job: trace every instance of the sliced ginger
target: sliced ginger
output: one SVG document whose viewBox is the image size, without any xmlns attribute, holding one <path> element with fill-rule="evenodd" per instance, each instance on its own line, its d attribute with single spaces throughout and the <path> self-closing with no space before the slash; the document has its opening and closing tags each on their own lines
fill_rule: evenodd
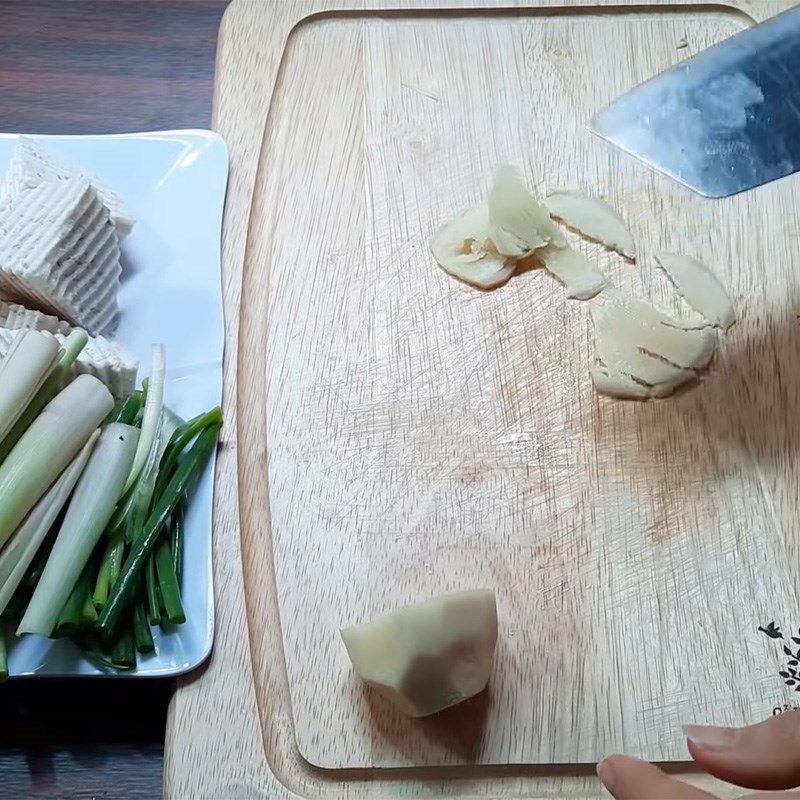
<svg viewBox="0 0 800 800">
<path fill-rule="evenodd" d="M 489 238 L 490 223 L 488 207 L 484 205 L 466 211 L 439 229 L 431 240 L 430 247 L 435 259 L 441 268 L 455 278 L 482 289 L 490 289 L 508 281 L 517 265 L 505 256 L 499 254 Z"/>
<path fill-rule="evenodd" d="M 599 243 L 632 261 L 636 260 L 636 250 L 634 241 L 621 216 L 603 200 L 588 197 L 574 191 L 563 190 L 550 194 L 543 202 L 551 215 L 586 238 Z"/>
<path fill-rule="evenodd" d="M 662 253 L 655 256 L 657 262 L 671 280 L 678 292 L 694 310 L 700 314 L 709 324 L 727 330 L 735 321 L 735 313 L 729 296 L 720 281 L 706 266 L 696 259 L 682 255 Z"/>
</svg>

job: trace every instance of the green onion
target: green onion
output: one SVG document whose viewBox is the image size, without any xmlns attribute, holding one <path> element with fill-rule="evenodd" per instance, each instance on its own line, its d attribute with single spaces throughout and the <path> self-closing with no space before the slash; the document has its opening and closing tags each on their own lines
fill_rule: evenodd
<svg viewBox="0 0 800 800">
<path fill-rule="evenodd" d="M 107 600 L 110 587 L 115 583 L 119 576 L 125 549 L 125 542 L 123 534 L 114 534 L 110 538 L 99 569 L 93 596 L 93 602 L 98 610 L 102 608 Z"/>
<path fill-rule="evenodd" d="M 124 565 L 120 578 L 114 586 L 98 622 L 98 628 L 106 635 L 110 635 L 119 622 L 122 614 L 130 602 L 143 566 L 173 510 L 194 484 L 215 448 L 220 426 L 213 425 L 203 430 L 178 466 L 174 475 L 155 505 L 147 521 L 143 535 L 134 542 Z"/>
<path fill-rule="evenodd" d="M 178 460 L 188 443 L 203 430 L 212 425 L 222 426 L 222 413 L 221 408 L 215 407 L 214 409 L 199 415 L 188 421 L 175 430 L 170 439 L 160 463 L 154 496 L 158 499 L 171 478 Z"/>
<path fill-rule="evenodd" d="M 36 504 L 0 554 L 0 612 L 4 611 L 59 513 L 65 504 L 86 464 L 99 434 L 96 430 L 90 437 L 87 443 L 58 479 Z"/>
<path fill-rule="evenodd" d="M 23 435 L 0 466 L 0 547 L 6 542 L 32 508 L 86 443 L 92 433 L 113 408 L 113 399 L 107 388 L 95 377 L 81 374 L 51 401 Z"/>
<path fill-rule="evenodd" d="M 7 435 L 52 371 L 59 358 L 60 348 L 58 341 L 50 334 L 32 330 L 24 330 L 17 335 L 0 366 L 0 440 Z"/>
<path fill-rule="evenodd" d="M 185 504 L 182 500 L 176 507 L 171 517 L 170 524 L 170 546 L 173 562 L 173 567 L 179 588 L 182 584 L 183 564 L 184 536 L 184 524 L 186 508 Z"/>
<path fill-rule="evenodd" d="M 119 422 L 124 424 L 133 425 L 140 409 L 141 409 L 144 396 L 142 392 L 133 392 L 116 408 L 109 421 L 114 422 Z"/>
<path fill-rule="evenodd" d="M 18 588 L 9 601 L 2 615 L 6 619 L 18 622 L 25 610 L 41 575 L 50 552 L 55 536 L 48 535 L 36 553 L 30 566 L 22 579 Z"/>
<path fill-rule="evenodd" d="M 145 608 L 142 602 L 136 602 L 134 606 L 134 621 L 133 625 L 136 650 L 141 654 L 145 654 L 154 652 L 155 648 L 153 639 L 148 622 Z"/>
<path fill-rule="evenodd" d="M 162 620 L 161 605 L 161 595 L 158 582 L 156 577 L 155 564 L 152 555 L 147 560 L 145 567 L 145 582 L 149 621 L 152 626 L 161 624 Z"/>
<path fill-rule="evenodd" d="M 8 680 L 9 672 L 7 654 L 7 649 L 5 637 L 0 631 L 0 683 Z"/>
<path fill-rule="evenodd" d="M 154 345 L 153 350 L 151 375 L 147 388 L 146 404 L 142 421 L 142 432 L 134 459 L 124 490 L 127 491 L 132 487 L 144 466 L 152 447 L 160 422 L 163 403 L 163 396 L 166 366 L 165 359 L 165 353 L 163 345 Z"/>
<path fill-rule="evenodd" d="M 72 635 L 83 628 L 87 627 L 97 620 L 96 612 L 91 602 L 90 592 L 91 570 L 91 564 L 87 564 L 71 592 L 66 603 L 59 615 L 53 631 L 54 639 Z M 87 608 L 87 598 L 89 602 Z"/>
<path fill-rule="evenodd" d="M 174 433 L 184 424 L 182 419 L 164 407 L 154 442 L 138 481 L 126 491 L 113 516 L 108 529 L 108 535 L 112 537 L 124 532 L 126 540 L 131 541 L 136 527 L 141 528 L 149 512 L 155 483 L 163 454 Z M 137 509 L 143 507 L 142 518 L 138 520 L 138 526 L 135 525 Z"/>
<path fill-rule="evenodd" d="M 111 661 L 115 668 L 123 670 L 133 670 L 136 666 L 136 659 L 134 638 L 130 629 L 126 625 L 118 634 L 112 646 Z"/>
<path fill-rule="evenodd" d="M 61 388 L 69 370 L 88 341 L 88 337 L 84 330 L 76 329 L 69 333 L 65 340 L 61 357 L 55 367 L 46 378 L 27 406 L 0 443 L 0 461 L 4 460 L 13 447 L 47 404 L 52 400 Z"/>
<path fill-rule="evenodd" d="M 82 625 L 86 627 L 91 626 L 98 620 L 98 613 L 93 604 L 91 592 L 91 582 L 88 578 L 83 595 L 83 603 L 80 614 Z"/>
<path fill-rule="evenodd" d="M 138 429 L 119 423 L 112 423 L 105 428 L 76 487 L 46 566 L 18 629 L 18 633 L 37 633 L 49 637 L 72 589 L 108 522 L 124 485 L 136 450 L 139 434 Z"/>
<path fill-rule="evenodd" d="M 129 671 L 135 668 L 135 653 L 134 656 L 134 662 L 131 666 L 129 659 L 124 664 L 120 661 L 115 662 L 112 656 L 107 654 L 98 639 L 89 632 L 83 632 L 83 631 L 70 638 L 79 647 L 87 660 L 100 670 L 123 671 Z"/>
<path fill-rule="evenodd" d="M 154 558 L 158 576 L 161 597 L 168 621 L 175 624 L 181 624 L 185 622 L 186 618 L 181 599 L 180 590 L 175 572 L 171 553 L 168 541 L 162 536 L 155 550 Z"/>
</svg>

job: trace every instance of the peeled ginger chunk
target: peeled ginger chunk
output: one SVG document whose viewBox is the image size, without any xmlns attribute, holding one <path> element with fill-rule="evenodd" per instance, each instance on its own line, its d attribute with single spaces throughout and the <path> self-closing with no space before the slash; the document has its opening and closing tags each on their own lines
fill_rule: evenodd
<svg viewBox="0 0 800 800">
<path fill-rule="evenodd" d="M 489 239 L 490 224 L 488 207 L 484 205 L 466 211 L 438 229 L 430 243 L 431 252 L 441 268 L 455 278 L 482 289 L 493 288 L 507 281 L 514 272 L 516 265 L 496 250 Z"/>
<path fill-rule="evenodd" d="M 719 280 L 704 264 L 693 258 L 682 255 L 662 253 L 655 256 L 657 262 L 666 273 L 680 294 L 692 308 L 696 311 L 711 325 L 727 330 L 735 321 L 735 313 L 730 298 Z"/>
<path fill-rule="evenodd" d="M 636 260 L 636 251 L 633 239 L 620 215 L 603 200 L 584 196 L 575 191 L 564 190 L 553 193 L 544 199 L 544 203 L 550 214 L 586 238 L 599 243 L 631 260 Z"/>
<path fill-rule="evenodd" d="M 494 593 L 488 589 L 443 595 L 431 600 L 403 607 L 374 621 L 342 630 L 341 634 L 352 664 L 360 678 L 410 717 L 430 715 L 461 702 L 481 692 L 488 683 L 497 636 L 497 613 Z"/>
<path fill-rule="evenodd" d="M 583 254 L 567 246 L 562 247 L 550 246 L 540 250 L 538 254 L 546 269 L 558 279 L 564 286 L 568 298 L 586 300 L 596 296 L 607 284 L 607 278 Z"/>
<path fill-rule="evenodd" d="M 646 302 L 617 295 L 592 311 L 595 337 L 595 365 L 590 372 L 597 391 L 617 397 L 641 398 L 666 396 L 696 376 L 697 372 L 707 366 L 713 354 L 716 342 L 715 334 L 710 329 L 684 328 L 680 322 L 665 315 Z"/>
<path fill-rule="evenodd" d="M 542 206 L 525 186 L 514 170 L 509 167 L 502 167 L 497 172 L 489 197 L 489 220 L 491 227 L 491 238 L 498 252 L 509 257 L 520 258 L 550 244 L 565 245 L 566 241 L 562 233 L 552 221 L 547 209 Z"/>
</svg>

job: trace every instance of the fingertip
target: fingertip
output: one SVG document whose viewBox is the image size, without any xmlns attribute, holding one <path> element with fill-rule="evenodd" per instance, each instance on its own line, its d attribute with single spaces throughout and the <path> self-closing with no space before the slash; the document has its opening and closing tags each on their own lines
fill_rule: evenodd
<svg viewBox="0 0 800 800">
<path fill-rule="evenodd" d="M 677 800 L 707 800 L 713 796 L 690 785 L 671 778 L 653 764 L 634 757 L 616 754 L 599 762 L 596 769 L 599 778 L 605 787 L 616 800 L 662 800 L 667 797 Z"/>
<path fill-rule="evenodd" d="M 596 767 L 596 773 L 601 782 L 607 790 L 613 794 L 614 777 L 615 769 L 614 764 L 616 760 L 623 757 L 616 755 L 612 755 L 605 758 L 598 763 Z"/>
<path fill-rule="evenodd" d="M 655 772 L 661 772 L 654 765 L 635 757 L 618 754 L 614 754 L 607 757 L 598 763 L 596 770 L 599 778 L 607 790 L 616 798 L 623 798 L 628 796 L 628 787 L 631 782 L 639 783 L 642 775 L 651 775 Z"/>
<path fill-rule="evenodd" d="M 687 735 L 687 744 L 689 752 L 699 767 L 720 779 L 747 788 L 773 791 L 794 787 L 800 784 L 800 712 L 789 712 L 769 718 L 758 724 L 738 729 L 703 726 L 687 726 L 684 730 Z"/>
</svg>

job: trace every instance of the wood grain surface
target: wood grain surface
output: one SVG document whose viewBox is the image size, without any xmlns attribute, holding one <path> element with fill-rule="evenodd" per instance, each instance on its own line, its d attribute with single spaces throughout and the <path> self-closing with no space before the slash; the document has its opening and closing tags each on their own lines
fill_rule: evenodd
<svg viewBox="0 0 800 800">
<path fill-rule="evenodd" d="M 770 619 L 800 620 L 787 567 L 786 537 L 796 535 L 795 411 L 800 400 L 800 331 L 795 318 L 800 286 L 782 221 L 800 201 L 800 182 L 788 181 L 723 202 L 708 202 L 611 148 L 588 131 L 584 121 L 626 89 L 741 29 L 738 13 L 669 11 L 597 15 L 332 17 L 296 29 L 287 48 L 266 131 L 245 265 L 243 324 L 250 334 L 244 381 L 266 369 L 264 406 L 248 408 L 240 424 L 252 431 L 255 415 L 267 415 L 266 446 L 274 567 L 262 557 L 264 524 L 241 526 L 248 597 L 275 572 L 297 743 L 302 755 L 317 767 L 340 768 L 490 763 L 592 763 L 614 748 L 660 761 L 679 759 L 685 749 L 680 725 L 690 718 L 740 725 L 790 698 L 778 676 L 784 656 L 756 628 Z M 618 287 L 664 302 L 675 294 L 649 254 L 662 250 L 710 256 L 740 310 L 739 323 L 721 343 L 719 357 L 703 385 L 664 402 L 626 404 L 597 396 L 588 375 L 593 343 L 587 303 L 572 301 L 544 271 L 524 273 L 493 293 L 478 292 L 446 277 L 429 256 L 428 243 L 437 226 L 484 199 L 496 164 L 516 164 L 536 188 L 574 186 L 607 199 L 628 218 L 641 257 L 635 267 L 593 245 L 581 247 Z M 414 721 L 359 686 L 339 637 L 339 629 L 439 593 L 487 587 L 496 590 L 501 636 L 488 693 L 432 721 Z M 747 430 L 755 407 L 768 410 L 791 455 L 787 459 Z M 751 399 L 747 384 L 763 366 L 780 362 L 785 378 Z"/>
<path fill-rule="evenodd" d="M 69 133 L 104 133 L 208 126 L 210 121 L 216 35 L 227 0 L 3 0 L 0 4 L 0 102 L 3 132 Z"/>
<path fill-rule="evenodd" d="M 0 5 L 0 120 L 2 131 L 69 134 L 210 126 L 217 28 L 228 0 L 1 0 Z M 115 797 L 150 800 L 161 794 L 163 742 L 167 704 L 172 691 L 172 681 L 49 680 L 14 680 L 0 688 L 0 701 L 6 723 L 0 736 L 0 768 L 6 797 L 68 798 Z"/>
<path fill-rule="evenodd" d="M 229 414 L 237 408 L 239 430 L 247 429 L 247 436 L 231 437 L 220 464 L 216 530 L 219 626 L 215 654 L 203 673 L 185 681 L 171 705 L 165 780 L 170 797 L 329 796 L 333 797 L 396 796 L 599 796 L 589 767 L 402 770 L 320 770 L 309 767 L 296 750 L 278 607 L 278 592 L 273 565 L 272 492 L 265 469 L 268 438 L 263 415 L 270 373 L 263 362 L 266 334 L 274 323 L 257 301 L 271 295 L 274 237 L 284 214 L 297 214 L 297 209 L 269 205 L 278 196 L 269 186 L 274 149 L 260 149 L 268 110 L 281 96 L 275 88 L 289 33 L 299 20 L 314 11 L 335 8 L 336 3 L 237 4 L 228 12 L 222 30 L 214 123 L 232 147 L 232 170 L 225 238 L 225 285 L 229 327 L 226 360 L 226 396 Z M 793 449 L 782 440 L 785 422 L 784 388 L 776 388 L 780 402 L 755 407 L 742 400 L 736 407 L 739 419 L 764 418 L 774 435 L 729 442 L 733 427 L 707 428 L 722 400 L 728 400 L 724 382 L 712 376 L 701 391 L 715 390 L 697 424 L 689 413 L 697 399 L 684 399 L 672 421 L 675 427 L 719 448 L 709 459 L 715 469 L 717 454 L 741 466 L 744 451 L 761 470 L 747 473 L 734 468 L 728 476 L 738 486 L 740 507 L 753 474 L 758 479 L 754 499 L 774 498 L 775 523 L 788 518 L 792 497 L 774 490 L 784 467 L 792 467 Z M 759 341 L 783 358 L 780 334 L 793 336 L 784 318 L 789 300 L 778 292 L 778 273 L 747 296 L 743 306 L 750 325 L 729 352 L 743 354 L 730 364 L 721 357 L 719 368 L 745 370 Z M 640 416 L 620 420 L 626 441 L 640 445 L 639 433 L 646 429 L 653 435 L 643 443 L 653 459 L 677 448 L 660 419 L 643 420 Z M 730 259 L 732 249 L 749 247 L 743 226 L 735 223 L 733 241 L 721 250 L 731 280 L 744 274 L 738 259 Z M 729 223 L 734 213 L 729 208 L 718 218 L 699 215 L 696 247 L 708 230 Z M 615 611 L 646 614 L 648 597 L 631 592 Z M 757 19 L 792 3 L 737 3 Z M 678 467 L 693 467 L 680 481 L 691 486 L 691 476 L 701 476 L 709 462 L 685 460 Z M 772 524 L 764 549 L 787 547 L 791 543 L 777 540 L 782 525 Z M 783 189 L 772 187 L 762 214 L 777 210 Z M 753 539 L 746 540 L 741 553 L 736 545 L 719 560 L 739 558 L 753 549 Z M 660 209 L 653 189 L 638 198 L 667 213 L 675 198 Z M 658 215 L 654 238 L 672 236 L 672 230 Z M 671 636 L 678 619 L 664 630 L 646 630 L 643 637 Z M 728 525 L 742 509 L 730 509 L 720 532 L 729 537 Z M 238 471 L 238 511 L 229 484 Z M 674 535 L 661 542 L 651 541 L 649 546 L 676 547 Z M 544 276 L 529 276 L 538 291 L 555 292 L 541 286 Z M 255 575 L 267 578 L 244 595 L 242 565 L 248 587 L 256 586 Z M 670 475 L 663 471 L 670 493 L 686 490 L 684 485 L 669 485 Z M 652 524 L 653 535 L 671 524 L 667 516 L 663 525 Z M 622 188 L 605 179 L 613 198 Z M 271 117 L 267 130 L 280 128 L 280 119 Z M 697 443 L 691 440 L 681 449 L 686 457 Z M 779 458 L 767 467 L 760 457 L 773 458 L 777 450 Z M 352 214 L 346 203 L 340 204 L 345 218 Z M 336 61 L 351 62 L 344 49 Z M 627 548 L 617 552 L 624 567 Z M 237 525 L 240 520 L 243 534 L 240 548 Z M 479 183 L 461 186 L 466 194 Z M 262 206 L 250 209 L 253 195 Z M 310 235 L 318 237 L 321 219 Z M 658 295 L 656 286 L 640 286 Z M 369 243 L 361 245 L 369 260 Z M 765 304 L 753 306 L 754 295 Z M 254 222 L 247 237 L 250 213 Z M 250 635 L 250 650 L 242 643 Z M 601 703 L 602 688 L 594 694 Z"/>
</svg>

